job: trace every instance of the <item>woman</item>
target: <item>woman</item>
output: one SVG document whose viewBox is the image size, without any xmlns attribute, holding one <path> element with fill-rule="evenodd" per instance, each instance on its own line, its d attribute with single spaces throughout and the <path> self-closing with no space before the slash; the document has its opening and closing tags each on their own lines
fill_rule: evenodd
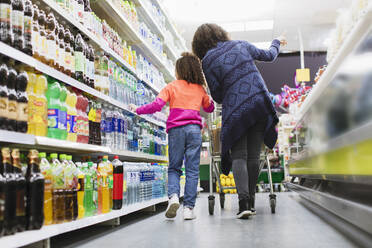
<svg viewBox="0 0 372 248">
<path fill-rule="evenodd" d="M 255 64 L 255 60 L 262 61 L 274 61 L 279 53 L 280 45 L 285 45 L 287 41 L 282 37 L 274 40 L 268 50 L 262 50 L 245 41 L 230 40 L 228 33 L 216 24 L 203 24 L 198 28 L 193 37 L 192 46 L 193 53 L 201 59 L 204 73 L 213 98 L 216 102 L 222 104 L 222 128 L 221 133 L 222 147 L 221 154 L 223 174 L 227 175 L 232 168 L 239 198 L 239 207 L 238 218 L 246 219 L 250 215 L 255 213 L 254 207 L 255 189 L 259 173 L 259 161 L 262 142 L 271 149 L 275 145 L 277 138 L 275 127 L 278 122 L 275 110 L 271 102 L 267 88 L 262 77 Z"/>
</svg>

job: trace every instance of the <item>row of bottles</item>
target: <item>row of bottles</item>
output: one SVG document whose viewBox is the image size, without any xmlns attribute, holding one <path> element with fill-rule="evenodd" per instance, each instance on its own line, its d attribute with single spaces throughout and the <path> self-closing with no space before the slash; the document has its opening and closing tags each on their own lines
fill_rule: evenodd
<svg viewBox="0 0 372 248">
<path fill-rule="evenodd" d="M 38 150 L 30 150 L 27 156 L 27 162 L 25 157 L 20 153 L 19 149 L 11 150 L 5 146 L 1 151 L 0 180 L 0 236 L 12 234 L 26 230 L 40 229 L 42 227 L 44 220 L 43 210 L 44 194 L 44 178 L 40 171 L 39 165 Z M 26 162 L 25 166 L 21 165 Z"/>
</svg>

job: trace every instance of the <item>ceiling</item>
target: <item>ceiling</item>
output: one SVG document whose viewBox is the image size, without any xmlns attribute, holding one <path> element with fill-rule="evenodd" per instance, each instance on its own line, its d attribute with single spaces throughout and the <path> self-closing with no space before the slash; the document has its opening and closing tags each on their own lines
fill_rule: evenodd
<svg viewBox="0 0 372 248">
<path fill-rule="evenodd" d="M 273 28 L 268 30 L 262 30 L 238 32 L 231 32 L 231 38 L 263 43 L 262 45 L 285 32 L 289 44 L 282 50 L 287 51 L 300 51 L 299 34 L 301 32 L 303 39 L 304 51 L 326 51 L 326 40 L 334 27 L 339 9 L 346 8 L 350 5 L 351 0 L 247 0 L 163 0 L 163 4 L 168 10 L 169 14 L 185 39 L 187 47 L 190 49 L 193 35 L 197 27 L 201 24 L 207 22 L 214 22 L 220 24 L 232 22 L 273 20 Z"/>
</svg>

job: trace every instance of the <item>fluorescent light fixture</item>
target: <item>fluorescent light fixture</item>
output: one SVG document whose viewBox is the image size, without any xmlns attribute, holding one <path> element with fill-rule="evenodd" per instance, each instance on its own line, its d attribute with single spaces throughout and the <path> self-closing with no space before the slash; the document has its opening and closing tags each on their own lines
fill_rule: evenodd
<svg viewBox="0 0 372 248">
<path fill-rule="evenodd" d="M 272 42 L 270 41 L 266 41 L 264 42 L 257 42 L 251 43 L 254 45 L 258 48 L 263 49 L 269 49 Z"/>
<path fill-rule="evenodd" d="M 220 24 L 226 31 L 231 32 L 244 32 L 249 31 L 268 30 L 272 30 L 274 25 L 274 20 L 263 20 L 261 21 L 244 21 L 236 22 L 222 23 Z"/>
</svg>

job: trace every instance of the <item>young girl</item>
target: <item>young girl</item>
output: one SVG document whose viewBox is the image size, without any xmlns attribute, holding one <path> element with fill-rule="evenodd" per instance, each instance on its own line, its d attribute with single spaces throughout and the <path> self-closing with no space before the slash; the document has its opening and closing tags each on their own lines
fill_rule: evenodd
<svg viewBox="0 0 372 248">
<path fill-rule="evenodd" d="M 184 220 L 190 220 L 196 218 L 193 210 L 196 198 L 199 172 L 200 152 L 202 141 L 201 136 L 202 120 L 200 114 L 200 108 L 203 107 L 204 111 L 209 113 L 214 111 L 214 103 L 207 94 L 204 87 L 206 84 L 204 76 L 202 72 L 201 63 L 198 57 L 190 53 L 183 53 L 176 63 L 176 76 L 177 80 L 170 83 L 164 88 L 161 91 L 154 102 L 143 106 L 136 109 L 137 114 L 151 114 L 161 110 L 168 101 L 170 104 L 170 113 L 166 125 L 168 134 L 169 156 L 168 181 L 168 191 L 169 201 L 167 210 L 165 214 L 167 218 L 174 218 L 180 205 L 179 201 L 180 187 L 179 183 L 182 172 L 181 167 L 185 157 L 186 181 L 184 199 Z"/>
</svg>

